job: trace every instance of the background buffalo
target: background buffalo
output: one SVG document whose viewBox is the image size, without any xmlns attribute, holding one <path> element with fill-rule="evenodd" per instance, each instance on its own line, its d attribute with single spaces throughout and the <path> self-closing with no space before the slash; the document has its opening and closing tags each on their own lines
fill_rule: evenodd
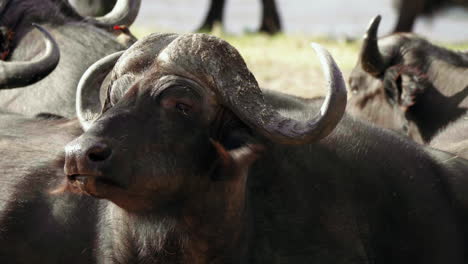
<svg viewBox="0 0 468 264">
<path fill-rule="evenodd" d="M 395 27 L 393 32 L 411 32 L 413 28 L 416 18 L 421 15 L 430 16 L 444 8 L 451 6 L 462 6 L 468 8 L 468 0 L 395 0 L 398 12 L 398 19 Z"/>
<path fill-rule="evenodd" d="M 460 118 L 447 126 L 446 128 L 442 130 L 431 140 L 430 145 L 435 148 L 449 152 L 468 160 L 468 118 L 466 114 Z"/>
<path fill-rule="evenodd" d="M 75 11 L 67 1 L 39 0 L 3 0 L 0 11 L 4 15 L 0 17 L 0 24 L 6 31 L 11 33 L 12 39 L 8 48 L 9 52 L 5 58 L 6 62 L 27 61 L 37 56 L 45 47 L 41 34 L 33 29 L 31 23 L 38 23 L 43 25 L 56 41 L 61 52 L 61 59 L 55 70 L 41 81 L 20 89 L 0 90 L 0 108 L 10 111 L 28 115 L 35 115 L 41 113 L 49 113 L 69 117 L 75 116 L 75 100 L 76 88 L 81 75 L 92 63 L 106 55 L 126 48 L 136 40 L 125 28 L 134 21 L 138 12 L 140 4 L 140 0 L 121 0 L 117 1 L 115 10 L 106 16 L 95 18 L 82 16 Z M 117 29 L 115 25 L 121 25 Z"/>
<path fill-rule="evenodd" d="M 364 119 L 381 126 L 395 130 L 407 135 L 420 142 L 427 142 L 442 128 L 462 115 L 466 112 L 468 105 L 468 53 L 453 51 L 434 45 L 423 38 L 412 34 L 394 34 L 377 39 L 377 32 L 380 21 L 380 15 L 371 22 L 364 39 L 358 63 L 351 73 L 349 80 L 349 87 L 353 94 L 350 100 L 348 110 L 353 115 Z"/>
<path fill-rule="evenodd" d="M 390 260 L 400 263 L 465 263 L 465 229 L 466 187 L 466 162 L 451 155 L 421 146 L 387 131 L 370 126 L 342 115 L 346 104 L 345 85 L 339 70 L 330 55 L 317 46 L 331 91 L 322 105 L 311 102 L 307 111 L 300 105 L 296 108 L 274 108 L 265 101 L 255 79 L 236 50 L 225 42 L 212 36 L 193 34 L 153 34 L 138 42 L 125 52 L 108 56 L 94 64 L 83 78 L 77 92 L 86 94 L 88 89 L 99 89 L 105 77 L 102 73 L 112 71 L 102 108 L 93 106 L 85 100 L 79 104 L 79 112 L 88 111 L 92 114 L 78 115 L 85 132 L 66 146 L 65 154 L 59 150 L 60 145 L 81 133 L 76 121 L 57 120 L 47 123 L 21 118 L 0 122 L 1 147 L 16 150 L 0 161 L 2 188 L 0 219 L 0 257 L 2 261 L 90 263 L 117 262 L 207 263 L 211 262 L 272 263 L 283 261 L 299 263 L 364 263 Z M 293 105 L 296 99 L 284 96 L 286 102 L 277 105 Z M 45 128 L 31 134 L 28 124 Z M 43 191 L 61 186 L 53 195 Z M 43 147 L 35 150 L 35 141 L 43 142 Z M 64 163 L 66 176 L 59 177 Z M 282 95 L 274 97 L 280 103 Z"/>
</svg>

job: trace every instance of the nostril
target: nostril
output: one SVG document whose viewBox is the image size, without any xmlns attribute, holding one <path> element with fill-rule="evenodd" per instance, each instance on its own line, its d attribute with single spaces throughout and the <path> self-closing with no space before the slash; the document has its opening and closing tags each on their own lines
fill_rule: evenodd
<svg viewBox="0 0 468 264">
<path fill-rule="evenodd" d="M 107 145 L 101 144 L 100 145 L 96 145 L 90 148 L 91 149 L 87 152 L 87 156 L 89 159 L 90 160 L 94 162 L 99 162 L 107 160 L 110 156 L 112 152 L 112 151 Z"/>
</svg>

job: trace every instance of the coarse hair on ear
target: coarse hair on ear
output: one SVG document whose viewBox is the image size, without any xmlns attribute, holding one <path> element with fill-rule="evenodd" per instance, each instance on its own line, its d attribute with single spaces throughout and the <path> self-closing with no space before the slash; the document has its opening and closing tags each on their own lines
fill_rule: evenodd
<svg viewBox="0 0 468 264">
<path fill-rule="evenodd" d="M 391 104 L 395 105 L 395 104 L 402 108 L 406 112 L 410 107 L 416 103 L 418 95 L 424 92 L 425 87 L 426 87 L 425 83 L 427 79 L 427 76 L 417 69 L 413 67 L 408 67 L 404 65 L 395 65 L 387 69 L 384 75 L 383 80 L 384 89 Z"/>
<path fill-rule="evenodd" d="M 216 151 L 217 155 L 217 166 L 214 180 L 240 180 L 240 178 L 245 177 L 245 179 L 249 168 L 259 157 L 264 148 L 261 144 L 248 144 L 238 147 L 234 149 L 228 150 L 219 142 L 212 139 L 210 140 Z"/>
<path fill-rule="evenodd" d="M 207 193 L 212 197 L 218 197 L 217 201 L 222 203 L 223 210 L 226 221 L 230 221 L 241 215 L 244 209 L 246 196 L 248 173 L 250 166 L 259 158 L 260 154 L 264 149 L 263 145 L 255 144 L 246 144 L 234 149 L 228 150 L 220 143 L 214 140 L 210 140 L 216 151 L 218 158 L 216 168 L 214 172 L 217 176 L 216 178 L 212 178 L 210 191 Z"/>
</svg>

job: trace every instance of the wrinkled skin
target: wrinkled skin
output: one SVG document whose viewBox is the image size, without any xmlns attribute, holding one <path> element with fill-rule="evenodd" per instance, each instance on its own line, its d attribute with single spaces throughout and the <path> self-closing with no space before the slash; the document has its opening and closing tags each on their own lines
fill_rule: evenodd
<svg viewBox="0 0 468 264">
<path fill-rule="evenodd" d="M 61 59 L 56 69 L 40 82 L 19 89 L 9 90 L 0 90 L 0 109 L 32 116 L 41 113 L 49 113 L 69 117 L 75 117 L 75 97 L 77 84 L 82 74 L 92 63 L 106 55 L 126 48 L 136 40 L 127 29 L 121 30 L 115 30 L 107 26 L 102 27 L 90 22 L 76 12 L 66 1 L 58 0 L 1 0 L 7 3 L 1 11 L 4 15 L 0 15 L 0 25 L 10 32 L 14 32 L 14 37 L 11 43 L 11 51 L 6 58 L 7 61 L 27 61 L 37 56 L 44 48 L 41 34 L 33 30 L 31 23 L 35 22 L 42 25 L 55 38 L 61 52 Z"/>
<path fill-rule="evenodd" d="M 468 184 L 458 180 L 467 172 L 466 161 L 450 157 L 449 162 L 443 163 L 448 154 L 425 148 L 385 130 L 370 126 L 345 116 L 329 136 L 319 141 L 293 145 L 280 144 L 264 135 L 236 111 L 235 104 L 223 100 L 222 95 L 233 81 L 229 76 L 236 75 L 249 90 L 258 89 L 241 58 L 227 43 L 205 35 L 150 35 L 124 53 L 112 70 L 107 96 L 101 114 L 84 133 L 65 147 L 65 176 L 51 173 L 37 174 L 15 174 L 23 164 L 19 154 L 9 172 L 0 175 L 1 182 L 11 182 L 2 193 L 0 219 L 36 219 L 34 225 L 26 221 L 1 221 L 0 261 L 8 263 L 23 257 L 19 263 L 57 263 L 56 259 L 65 259 L 69 263 L 83 263 L 76 260 L 70 260 L 70 256 L 83 258 L 86 263 L 406 263 L 466 263 L 463 210 Z M 269 97 L 278 111 L 287 116 L 308 119 L 320 109 L 320 101 L 312 100 L 306 112 L 301 104 L 292 107 L 296 98 L 272 92 Z M 50 169 L 57 169 L 54 156 L 63 157 L 60 153 L 53 153 L 41 164 Z M 18 151 L 44 156 L 27 145 L 18 145 Z M 41 230 L 55 230 L 52 238 L 38 236 Z M 44 186 L 58 186 L 54 194 L 44 194 Z M 74 247 L 68 247 L 69 237 L 76 238 L 77 233 L 81 236 Z M 204 65 L 205 60 L 211 61 L 220 71 L 206 71 L 211 65 Z M 19 144 L 8 137 L 0 137 L 7 144 Z M 7 126 L 8 131 L 22 130 L 21 126 Z M 39 242 L 49 250 L 34 250 Z M 28 241 L 20 249 L 14 241 Z M 224 57 L 210 56 L 221 50 Z M 41 134 L 28 138 L 41 141 Z M 6 161 L 2 159 L 0 165 L 3 170 Z M 22 195 L 29 190 L 33 190 L 32 195 Z M 54 140 L 59 146 L 65 140 Z M 22 200 L 22 207 L 14 203 Z M 220 73 L 227 79 L 218 79 Z"/>
<path fill-rule="evenodd" d="M 415 21 L 417 17 L 422 15 L 431 16 L 436 12 L 446 7 L 453 6 L 463 7 L 468 8 L 468 0 L 396 0 L 396 5 L 399 13 L 397 23 L 394 28 L 394 32 L 411 32 L 413 28 Z"/>
<path fill-rule="evenodd" d="M 363 69 L 361 61 L 357 63 L 349 78 L 349 85 L 352 95 L 349 101 L 347 111 L 354 116 L 368 121 L 382 127 L 392 129 L 419 142 L 428 142 L 440 129 L 456 119 L 465 112 L 468 106 L 468 54 L 464 52 L 457 52 L 438 47 L 413 34 L 393 34 L 378 39 L 378 46 L 386 64 L 382 73 L 377 76 L 370 74 Z"/>
</svg>

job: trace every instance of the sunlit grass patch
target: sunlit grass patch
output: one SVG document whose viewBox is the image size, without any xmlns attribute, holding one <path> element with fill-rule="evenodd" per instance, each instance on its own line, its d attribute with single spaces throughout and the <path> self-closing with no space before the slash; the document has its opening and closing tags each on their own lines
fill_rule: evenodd
<svg viewBox="0 0 468 264">
<path fill-rule="evenodd" d="M 222 30 L 214 30 L 212 34 L 224 39 L 237 48 L 245 60 L 249 68 L 254 74 L 262 88 L 266 88 L 273 89 L 305 97 L 312 97 L 323 95 L 325 91 L 325 84 L 319 61 L 310 45 L 312 41 L 320 44 L 329 50 L 342 71 L 346 80 L 352 69 L 356 63 L 361 41 L 350 42 L 333 40 L 323 37 L 313 37 L 305 35 L 289 35 L 279 34 L 274 36 L 270 36 L 265 34 L 256 34 L 232 35 L 223 33 Z M 454 44 L 436 43 L 454 50 L 468 50 L 468 43 Z M 136 36 L 141 37 L 150 33 L 149 29 L 132 29 Z"/>
<path fill-rule="evenodd" d="M 311 42 L 316 42 L 328 49 L 345 75 L 351 70 L 355 63 L 357 57 L 358 45 L 348 43 L 333 41 L 318 37 L 303 36 L 277 35 L 272 37 L 261 34 L 251 34 L 253 35 L 235 36 L 221 36 L 238 49 L 245 59 L 250 69 L 255 75 L 260 83 L 261 87 L 273 89 L 302 96 L 311 97 L 322 95 L 325 90 L 325 85 L 319 61 L 310 45 Z"/>
</svg>

